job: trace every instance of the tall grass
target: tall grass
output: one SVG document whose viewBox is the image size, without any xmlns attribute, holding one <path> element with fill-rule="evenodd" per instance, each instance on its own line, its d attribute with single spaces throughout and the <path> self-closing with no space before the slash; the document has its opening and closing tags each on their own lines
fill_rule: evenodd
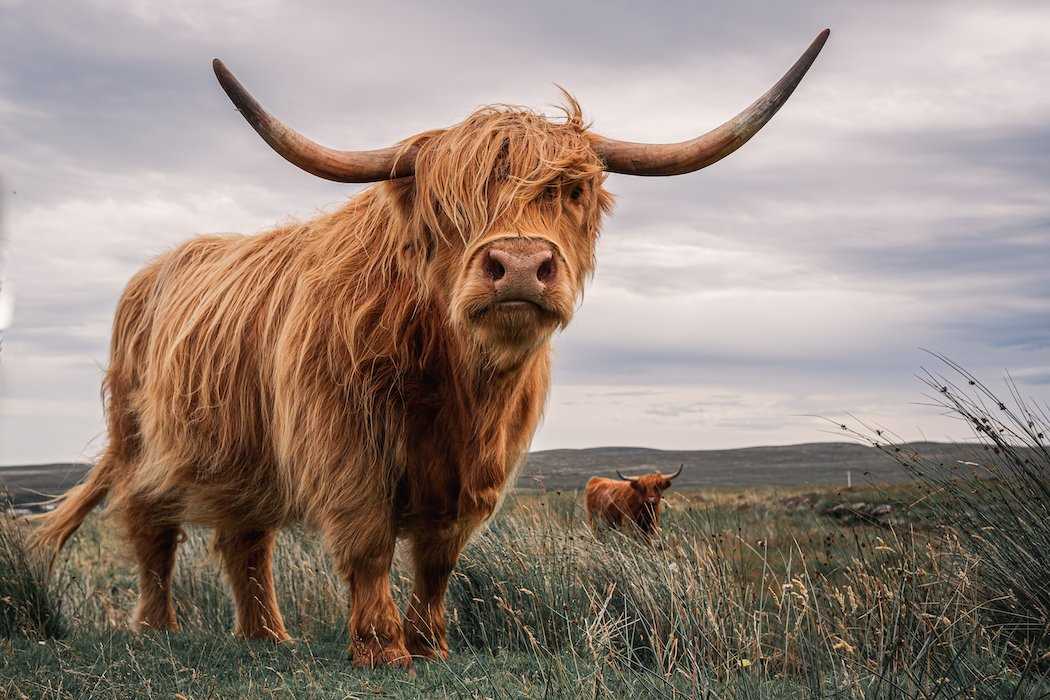
<svg viewBox="0 0 1050 700">
<path fill-rule="evenodd" d="M 925 372 L 922 379 L 929 390 L 930 402 L 967 426 L 973 437 L 973 456 L 965 462 L 939 463 L 923 458 L 906 447 L 888 440 L 884 431 L 866 426 L 856 433 L 909 469 L 928 492 L 931 516 L 938 524 L 959 536 L 964 554 L 971 563 L 982 603 L 981 612 L 987 625 L 1025 643 L 1011 648 L 1016 652 L 1050 645 L 1050 439 L 1050 419 L 1046 407 L 1024 398 L 1013 381 L 1007 376 L 1006 395 L 1003 399 L 977 377 L 948 358 L 937 356 L 946 366 L 945 372 Z"/>
<path fill-rule="evenodd" d="M 943 687 L 959 692 L 1010 682 L 1009 669 L 993 662 L 1001 644 L 979 623 L 974 589 L 964 584 L 974 576 L 969 561 L 960 557 L 955 536 L 928 537 L 909 532 L 863 530 L 831 554 L 831 561 L 782 532 L 779 518 L 743 523 L 735 531 L 704 531 L 701 519 L 673 518 L 665 533 L 663 549 L 654 550 L 622 537 L 602 543 L 557 521 L 540 506 L 508 521 L 478 542 L 450 590 L 451 603 L 460 616 L 457 633 L 468 647 L 572 652 L 595 664 L 610 660 L 621 666 L 648 670 L 663 678 L 689 678 L 694 690 L 741 680 L 795 680 L 813 692 L 876 695 Z M 791 543 L 771 549 L 769 542 Z"/>
<path fill-rule="evenodd" d="M 9 516 L 9 502 L 0 493 L 0 637 L 11 637 L 17 635 L 52 637 L 62 636 L 66 632 L 62 609 L 62 597 L 55 579 L 49 579 L 46 565 L 40 558 L 30 555 L 25 540 L 26 531 L 24 526 Z"/>
<path fill-rule="evenodd" d="M 789 692 L 847 697 L 905 697 L 1007 694 L 1020 683 L 1027 667 L 1011 662 L 1013 639 L 983 621 L 986 585 L 963 537 L 948 531 L 858 527 L 847 530 L 813 512 L 786 512 L 770 497 L 726 501 L 675 497 L 657 548 L 612 532 L 598 539 L 585 527 L 572 494 L 517 498 L 467 550 L 448 590 L 450 633 L 454 654 L 482 665 L 494 658 L 524 658 L 546 686 L 573 698 L 584 683 L 590 696 L 616 696 L 626 693 L 720 697 L 728 693 L 768 697 Z M 307 645 L 345 644 L 346 594 L 315 537 L 291 531 L 282 535 L 276 568 L 281 602 L 290 630 Z M 65 599 L 78 634 L 122 629 L 134 601 L 133 567 L 119 556 L 119 540 L 95 519 L 76 542 L 67 565 L 81 575 Z M 180 552 L 175 589 L 182 634 L 227 638 L 233 612 L 217 566 L 207 554 L 206 533 L 191 530 Z M 411 587 L 403 563 L 392 576 L 400 599 Z M 452 665 L 450 683 L 466 682 Z"/>
<path fill-rule="evenodd" d="M 877 428 L 844 428 L 911 468 L 919 483 L 882 496 L 903 507 L 899 525 L 857 524 L 847 528 L 817 511 L 784 506 L 778 493 L 677 494 L 672 497 L 655 547 L 611 531 L 595 537 L 584 523 L 576 493 L 512 497 L 495 522 L 468 547 L 451 581 L 447 601 L 454 660 L 430 665 L 419 694 L 570 697 L 672 696 L 691 697 L 1033 697 L 1050 690 L 1045 674 L 1050 604 L 1050 507 L 1046 416 L 1011 392 L 1011 407 L 1001 403 L 976 379 L 955 368 L 961 378 L 954 384 L 939 376 L 927 376 L 935 401 L 975 427 L 974 459 L 968 464 L 929 464 Z M 290 632 L 301 640 L 294 670 L 318 693 L 342 666 L 310 650 L 345 646 L 346 593 L 315 536 L 302 532 L 282 532 L 275 566 L 280 600 Z M 63 604 L 77 637 L 120 633 L 135 602 L 134 568 L 105 521 L 92 518 L 74 542 L 62 570 L 77 578 L 47 610 Z M 177 611 L 185 636 L 226 641 L 233 621 L 229 598 L 203 532 L 191 529 L 181 547 L 175 582 Z M 399 562 L 391 578 L 401 603 L 411 588 L 406 562 Z M 267 656 L 262 669 L 280 668 L 284 657 Z M 364 674 L 361 688 L 370 689 L 374 675 Z M 399 691 L 418 686 L 397 679 Z M 181 659 L 171 667 L 206 662 Z M 853 493 L 850 501 L 873 496 Z"/>
</svg>

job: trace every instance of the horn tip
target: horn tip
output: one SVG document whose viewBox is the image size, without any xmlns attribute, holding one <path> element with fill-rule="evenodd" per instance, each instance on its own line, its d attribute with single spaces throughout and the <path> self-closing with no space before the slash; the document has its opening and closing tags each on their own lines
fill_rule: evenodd
<svg viewBox="0 0 1050 700">
<path fill-rule="evenodd" d="M 212 62 L 213 71 L 216 77 L 226 90 L 226 84 L 230 82 L 236 82 L 231 71 L 230 71 L 222 60 L 218 58 L 214 58 Z"/>
</svg>

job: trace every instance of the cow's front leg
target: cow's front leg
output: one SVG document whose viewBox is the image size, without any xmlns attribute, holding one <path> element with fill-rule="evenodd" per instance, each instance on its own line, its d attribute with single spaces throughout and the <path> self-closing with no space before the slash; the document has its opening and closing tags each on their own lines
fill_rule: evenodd
<svg viewBox="0 0 1050 700">
<path fill-rule="evenodd" d="M 381 514 L 370 513 L 351 517 L 332 517 L 324 528 L 326 540 L 338 570 L 348 584 L 351 597 L 349 623 L 350 646 L 349 650 L 354 666 L 372 668 L 381 665 L 391 665 L 407 668 L 411 666 L 411 658 L 405 646 L 400 618 L 391 593 L 390 574 L 396 537 L 392 521 Z"/>
<path fill-rule="evenodd" d="M 413 592 L 408 605 L 405 624 L 406 646 L 413 656 L 444 659 L 448 657 L 448 648 L 444 609 L 444 599 L 449 579 L 472 528 L 465 525 L 455 525 L 450 527 L 412 533 L 410 538 L 415 578 Z"/>
</svg>

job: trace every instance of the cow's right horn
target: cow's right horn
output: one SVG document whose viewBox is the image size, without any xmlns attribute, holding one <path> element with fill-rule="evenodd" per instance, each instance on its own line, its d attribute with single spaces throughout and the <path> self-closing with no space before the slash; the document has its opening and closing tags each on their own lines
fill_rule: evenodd
<svg viewBox="0 0 1050 700">
<path fill-rule="evenodd" d="M 327 148 L 307 138 L 266 112 L 222 62 L 216 58 L 213 62 L 213 68 L 220 84 L 245 119 L 276 152 L 294 165 L 321 178 L 343 183 L 366 183 L 411 176 L 414 172 L 416 153 L 415 147 L 394 146 L 381 149 L 362 151 L 346 151 Z"/>
<path fill-rule="evenodd" d="M 675 473 L 670 475 L 666 475 L 666 479 L 673 480 L 679 476 L 682 472 L 684 468 L 684 464 L 683 462 Z"/>
<path fill-rule="evenodd" d="M 616 471 L 617 475 L 623 480 L 628 481 L 634 481 L 638 478 L 636 477 L 631 477 L 623 475 L 621 471 L 617 470 Z"/>
<path fill-rule="evenodd" d="M 818 55 L 829 36 L 830 30 L 824 29 L 791 68 L 774 86 L 742 112 L 720 126 L 691 140 L 669 144 L 653 144 L 622 141 L 593 134 L 592 138 L 595 149 L 605 163 L 605 169 L 610 172 L 643 176 L 666 176 L 690 173 L 708 166 L 729 155 L 739 148 L 760 130 L 786 102 Z"/>
</svg>

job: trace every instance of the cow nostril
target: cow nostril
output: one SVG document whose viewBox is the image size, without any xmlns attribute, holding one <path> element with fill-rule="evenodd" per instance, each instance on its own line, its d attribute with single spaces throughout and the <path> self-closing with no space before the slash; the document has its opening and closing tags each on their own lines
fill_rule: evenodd
<svg viewBox="0 0 1050 700">
<path fill-rule="evenodd" d="M 555 273 L 555 269 L 553 257 L 546 259 L 538 268 L 536 275 L 538 280 L 543 283 L 549 283 L 553 278 Z"/>
<path fill-rule="evenodd" d="M 483 267 L 485 273 L 492 281 L 497 281 L 504 277 L 506 273 L 506 270 L 503 264 L 490 253 L 485 256 Z"/>
</svg>

